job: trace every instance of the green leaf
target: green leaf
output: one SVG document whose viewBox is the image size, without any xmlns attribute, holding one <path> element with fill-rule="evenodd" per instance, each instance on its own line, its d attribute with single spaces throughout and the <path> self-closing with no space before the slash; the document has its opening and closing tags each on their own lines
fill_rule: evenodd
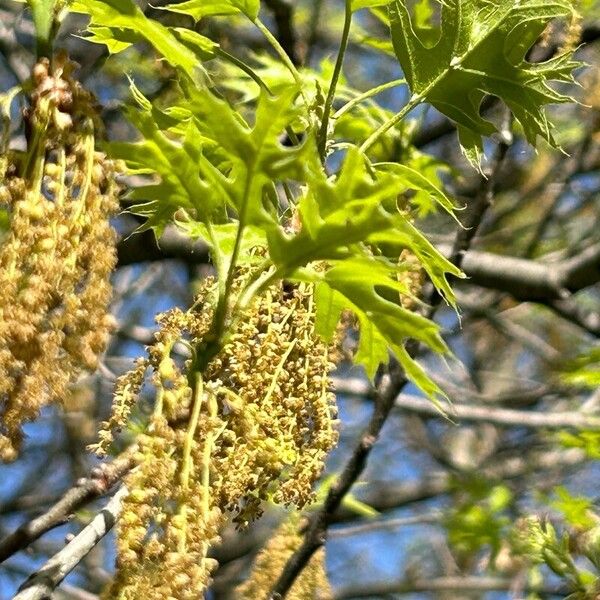
<svg viewBox="0 0 600 600">
<path fill-rule="evenodd" d="M 280 137 L 303 108 L 295 106 L 296 87 L 292 86 L 279 96 L 271 97 L 266 94 L 260 96 L 252 128 L 248 125 L 228 103 L 216 97 L 212 92 L 194 87 L 190 84 L 186 87 L 187 97 L 168 112 L 155 108 L 133 84 L 131 89 L 140 109 L 128 110 L 128 117 L 144 137 L 137 143 L 113 143 L 108 146 L 112 156 L 123 159 L 132 173 L 156 175 L 161 181 L 138 186 L 130 192 L 129 199 L 142 202 L 132 207 L 131 211 L 149 218 L 143 228 L 153 228 L 159 235 L 178 209 L 184 209 L 191 220 L 203 224 L 226 221 L 225 210 L 229 209 L 244 226 L 254 225 L 268 229 L 278 227 L 278 216 L 269 199 L 274 183 L 282 179 L 303 179 L 308 144 L 286 147 L 281 144 Z"/>
<path fill-rule="evenodd" d="M 389 357 L 388 342 L 384 337 L 377 329 L 369 316 L 359 311 L 358 316 L 360 326 L 359 343 L 354 359 L 356 363 L 363 366 L 369 379 L 373 379 L 380 365 L 388 362 Z M 358 310 L 354 308 L 355 313 Z"/>
<path fill-rule="evenodd" d="M 206 16 L 219 16 L 236 14 L 240 13 L 244 14 L 253 21 L 257 18 L 260 10 L 260 0 L 186 0 L 188 1 L 170 4 L 159 8 L 191 16 L 197 21 Z"/>
<path fill-rule="evenodd" d="M 592 499 L 581 496 L 574 496 L 563 486 L 554 487 L 554 492 L 555 498 L 550 501 L 550 506 L 561 513 L 564 517 L 567 523 L 575 527 L 583 529 L 587 529 L 593 526 L 596 522 L 592 515 L 593 507 Z"/>
<path fill-rule="evenodd" d="M 378 163 L 373 166 L 378 170 L 383 172 L 392 173 L 397 177 L 397 180 L 403 182 L 408 189 L 423 193 L 430 199 L 434 201 L 454 218 L 455 207 L 453 201 L 449 198 L 441 187 L 439 180 L 434 171 L 426 171 L 424 167 L 428 164 L 424 156 L 423 159 L 414 164 L 384 163 Z"/>
<path fill-rule="evenodd" d="M 315 324 L 315 330 L 318 335 L 328 342 L 332 341 L 335 333 L 342 313 L 346 306 L 343 296 L 324 282 L 316 282 L 314 294 L 316 307 Z"/>
<path fill-rule="evenodd" d="M 380 513 L 372 507 L 356 498 L 353 493 L 347 493 L 342 500 L 342 505 L 345 509 L 350 511 L 357 515 L 367 518 L 376 518 Z M 336 475 L 328 475 L 323 478 L 316 492 L 316 501 L 309 509 L 316 509 L 323 505 L 332 486 L 337 482 L 338 478 Z"/>
<path fill-rule="evenodd" d="M 316 260 L 340 259 L 362 253 L 354 245 L 365 242 L 377 242 L 376 237 L 387 231 L 390 239 L 394 239 L 408 247 L 417 249 L 423 242 L 422 237 L 410 224 L 406 218 L 395 210 L 395 198 L 407 188 L 406 180 L 392 172 L 381 172 L 376 179 L 369 171 L 364 157 L 354 146 L 348 153 L 341 170 L 335 180 L 327 179 L 319 168 L 310 168 L 307 175 L 309 185 L 298 206 L 303 228 L 299 234 L 290 237 L 281 231 L 272 232 L 269 238 L 271 256 L 276 263 L 290 271 Z M 437 253 L 438 257 L 454 272 L 459 272 Z M 391 202 L 393 212 L 385 209 Z M 435 248 L 429 247 L 432 252 L 436 254 Z"/>
<path fill-rule="evenodd" d="M 195 221 L 176 221 L 177 226 L 191 238 L 202 238 L 213 252 L 218 251 L 220 256 L 228 257 L 232 255 L 239 225 L 238 221 L 214 225 L 209 228 L 203 223 Z M 265 261 L 261 255 L 251 252 L 258 248 L 263 249 L 267 245 L 263 229 L 249 225 L 244 228 L 237 265 L 242 266 L 253 265 Z"/>
<path fill-rule="evenodd" d="M 310 141 L 291 147 L 284 147 L 281 142 L 281 137 L 303 111 L 303 106 L 294 102 L 298 92 L 296 85 L 290 85 L 277 96 L 271 96 L 262 90 L 259 98 L 252 127 L 243 121 L 237 112 L 226 102 L 217 98 L 210 92 L 189 87 L 187 91 L 188 99 L 183 106 L 192 116 L 199 129 L 210 138 L 228 165 L 220 166 L 227 173 L 227 177 L 214 170 L 215 178 L 211 184 L 218 184 L 226 191 L 230 204 L 244 223 L 269 227 L 277 227 L 278 217 L 266 202 L 265 191 L 281 180 L 304 180 L 305 162 L 313 150 Z"/>
<path fill-rule="evenodd" d="M 391 266 L 375 260 L 361 257 L 334 262 L 332 267 L 324 273 L 323 280 L 333 289 L 341 293 L 354 311 L 362 313 L 371 320 L 384 338 L 391 347 L 408 339 L 416 339 L 428 345 L 433 351 L 443 353 L 447 350 L 439 334 L 438 326 L 427 319 L 402 307 L 399 303 L 385 298 L 385 291 L 394 291 L 396 300 L 400 293 L 406 292 L 405 286 L 394 278 L 395 272 Z"/>
<path fill-rule="evenodd" d="M 90 42 L 106 45 L 109 54 L 117 54 L 127 49 L 137 40 L 132 37 L 129 31 L 99 26 L 88 26 L 86 36 L 77 36 Z"/>
<path fill-rule="evenodd" d="M 143 136 L 139 143 L 115 142 L 108 144 L 108 151 L 113 158 L 122 159 L 133 174 L 155 174 L 161 181 L 133 188 L 127 197 L 133 200 L 145 201 L 131 208 L 133 213 L 148 217 L 148 221 L 141 229 L 153 228 L 159 236 L 176 211 L 181 208 L 187 209 L 192 212 L 197 220 L 204 222 L 212 220 L 219 211 L 223 209 L 225 202 L 218 189 L 200 178 L 199 164 L 204 164 L 202 157 L 202 138 L 191 119 L 185 124 L 185 134 L 181 140 L 174 140 L 165 131 L 169 125 L 173 125 L 176 121 L 152 106 L 136 87 L 132 84 L 131 88 L 139 106 L 126 112 L 128 117 Z"/>
<path fill-rule="evenodd" d="M 202 69 L 198 59 L 204 60 L 215 55 L 211 50 L 217 45 L 199 34 L 190 33 L 182 35 L 181 30 L 173 30 L 152 19 L 148 19 L 137 5 L 131 0 L 74 0 L 69 7 L 72 12 L 90 15 L 90 30 L 92 35 L 85 39 L 93 42 L 106 44 L 110 52 L 118 52 L 137 42 L 144 40 L 150 43 L 171 65 L 184 71 L 188 76 L 195 78 Z"/>
<path fill-rule="evenodd" d="M 458 124 L 461 144 L 468 159 L 476 163 L 482 148 L 481 137 L 495 132 L 495 126 L 480 116 L 481 102 L 486 95 L 497 96 L 508 106 L 523 128 L 526 138 L 533 144 L 538 135 L 554 145 L 552 127 L 545 112 L 547 104 L 567 102 L 571 99 L 548 86 L 549 81 L 572 82 L 572 71 L 577 66 L 568 53 L 538 64 L 528 63 L 524 57 L 550 20 L 570 14 L 572 9 L 569 0 L 554 0 L 541 3 L 537 0 L 481 2 L 474 0 L 444 0 L 441 4 L 441 24 L 438 29 L 423 21 L 428 15 L 422 3 L 413 23 L 405 1 L 395 0 L 390 7 L 390 24 L 395 51 L 413 94 L 430 103 Z"/>
<path fill-rule="evenodd" d="M 558 433 L 558 441 L 564 446 L 570 448 L 579 448 L 583 450 L 588 457 L 596 460 L 600 459 L 600 431 L 586 430 L 574 432 L 562 431 Z"/>
<path fill-rule="evenodd" d="M 567 361 L 563 367 L 563 379 L 568 383 L 573 385 L 591 388 L 597 388 L 600 384 L 600 347 L 594 347 L 574 359 Z"/>
<path fill-rule="evenodd" d="M 296 234 L 288 234 L 277 228 L 268 232 L 269 254 L 283 277 L 317 283 L 317 326 L 326 339 L 330 339 L 341 311 L 346 308 L 354 312 L 360 324 L 359 346 L 354 360 L 364 366 L 370 378 L 374 375 L 379 365 L 388 360 L 388 351 L 393 351 L 411 379 L 433 399 L 443 394 L 404 349 L 404 343 L 409 339 L 418 339 L 436 352 L 444 353 L 446 349 L 436 324 L 402 307 L 399 296 L 410 292 L 397 276 L 404 269 L 397 261 L 403 248 L 409 248 L 418 258 L 439 290 L 453 303 L 452 292 L 446 280 L 447 273 L 460 274 L 396 208 L 397 195 L 411 188 L 427 189 L 439 196 L 441 203 L 450 202 L 444 194 L 427 180 L 423 181 L 411 170 L 389 168 L 376 171 L 356 147 L 351 147 L 337 177 L 328 179 L 319 168 L 309 168 L 306 175 L 308 186 L 298 205 L 302 228 Z M 329 267 L 325 270 L 306 267 L 316 261 L 326 261 Z M 384 247 L 392 248 L 393 252 L 389 257 L 381 253 Z"/>
<path fill-rule="evenodd" d="M 342 501 L 342 507 L 347 510 L 359 516 L 372 519 L 377 517 L 381 514 L 376 509 L 358 499 L 351 493 L 345 495 Z"/>
</svg>

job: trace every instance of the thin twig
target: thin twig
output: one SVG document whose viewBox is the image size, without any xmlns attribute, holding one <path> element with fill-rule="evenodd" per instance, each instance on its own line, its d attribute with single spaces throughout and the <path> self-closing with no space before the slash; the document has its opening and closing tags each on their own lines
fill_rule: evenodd
<svg viewBox="0 0 600 600">
<path fill-rule="evenodd" d="M 579 412 L 545 412 L 526 410 L 520 410 L 492 407 L 453 403 L 448 410 L 449 416 L 458 421 L 491 423 L 495 425 L 517 427 L 559 429 L 567 428 L 600 430 L 600 416 L 585 415 Z M 402 410 L 424 415 L 440 416 L 438 409 L 427 400 L 417 396 L 402 394 L 395 400 L 395 407 Z"/>
<path fill-rule="evenodd" d="M 66 546 L 49 560 L 22 585 L 12 600 L 50 600 L 55 589 L 61 582 L 111 529 L 118 518 L 121 508 L 121 501 L 127 493 L 127 489 L 123 486 L 111 499 L 108 503 L 80 533 Z"/>
<path fill-rule="evenodd" d="M 297 35 L 294 26 L 294 8 L 293 3 L 288 0 L 265 0 L 265 5 L 273 14 L 277 31 L 278 40 L 282 47 L 296 66 L 300 65 L 301 62 L 297 47 Z"/>
<path fill-rule="evenodd" d="M 131 452 L 126 452 L 111 463 L 95 469 L 90 477 L 79 481 L 76 486 L 67 491 L 62 498 L 47 511 L 34 519 L 23 524 L 5 538 L 0 541 L 0 563 L 26 547 L 52 529 L 69 521 L 76 510 L 109 491 L 133 465 Z"/>
<path fill-rule="evenodd" d="M 448 576 L 400 582 L 387 582 L 379 584 L 352 585 L 338 591 L 335 595 L 335 600 L 341 600 L 349 598 L 376 597 L 380 598 L 400 594 L 412 594 L 416 592 L 457 592 L 461 594 L 472 592 L 509 591 L 513 583 L 513 579 L 505 577 L 475 576 Z M 526 591 L 547 597 L 559 596 L 563 597 L 569 593 L 569 589 L 563 585 L 549 585 L 544 583 L 540 585 L 531 584 L 526 587 Z"/>
</svg>

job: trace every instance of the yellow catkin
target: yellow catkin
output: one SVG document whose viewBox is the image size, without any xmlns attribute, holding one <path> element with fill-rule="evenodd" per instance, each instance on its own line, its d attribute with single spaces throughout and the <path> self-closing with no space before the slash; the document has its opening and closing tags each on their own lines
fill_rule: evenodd
<svg viewBox="0 0 600 600">
<path fill-rule="evenodd" d="M 36 418 L 42 406 L 65 398 L 69 386 L 83 370 L 95 369 L 99 355 L 105 348 L 113 323 L 106 311 L 111 295 L 109 276 L 116 263 L 115 234 L 108 219 L 118 208 L 114 165 L 94 149 L 99 126 L 94 98 L 72 78 L 72 66 L 64 55 L 58 55 L 52 63 L 43 58 L 32 70 L 34 88 L 25 118 L 28 145 L 25 153 L 8 152 L 0 183 L 0 200 L 10 212 L 10 229 L 0 250 L 0 444 L 0 460 L 7 461 L 16 458 L 23 436 L 21 425 Z"/>
<path fill-rule="evenodd" d="M 398 273 L 398 281 L 405 286 L 407 293 L 400 293 L 400 302 L 403 308 L 410 310 L 415 308 L 419 294 L 425 281 L 425 272 L 418 258 L 410 251 L 406 249 L 401 252 L 398 263 L 403 268 Z"/>
<path fill-rule="evenodd" d="M 574 51 L 580 43 L 583 26 L 583 17 L 579 10 L 581 4 L 580 0 L 575 0 L 573 3 L 573 8 L 569 22 L 568 22 L 559 47 L 558 52 L 560 54 Z"/>
<path fill-rule="evenodd" d="M 237 588 L 235 597 L 241 600 L 264 600 L 268 597 L 273 585 L 283 570 L 289 558 L 302 545 L 303 537 L 299 531 L 301 519 L 299 513 L 293 513 L 288 519 L 283 522 L 273 534 L 265 547 L 257 557 L 247 580 Z M 325 549 L 321 548 L 312 557 L 307 565 L 302 571 L 285 597 L 289 600 L 331 600 L 333 596 L 326 574 L 325 561 Z"/>
<path fill-rule="evenodd" d="M 289 289 L 281 283 L 253 300 L 236 323 L 222 350 L 211 360 L 202 373 L 191 371 L 194 361 L 175 361 L 171 352 L 178 341 L 200 349 L 212 325 L 214 282 L 207 280 L 194 309 L 187 312 L 174 309 L 158 317 L 160 329 L 145 361 L 119 382 L 117 400 L 112 418 L 108 420 L 97 449 L 105 453 L 112 437 L 111 427 L 123 426 L 147 364 L 156 393 L 154 413 L 144 434 L 139 436 L 138 467 L 124 480 L 130 492 L 117 528 L 118 547 L 117 574 L 103 597 L 126 600 L 143 597 L 147 600 L 190 600 L 200 598 L 217 563 L 208 557 L 209 548 L 219 542 L 219 532 L 230 517 L 241 526 L 261 515 L 263 502 L 267 499 L 301 508 L 313 498 L 312 488 L 323 468 L 325 457 L 337 440 L 335 405 L 328 378 L 333 366 L 329 359 L 329 347 L 316 336 L 312 285 L 301 285 Z"/>
</svg>

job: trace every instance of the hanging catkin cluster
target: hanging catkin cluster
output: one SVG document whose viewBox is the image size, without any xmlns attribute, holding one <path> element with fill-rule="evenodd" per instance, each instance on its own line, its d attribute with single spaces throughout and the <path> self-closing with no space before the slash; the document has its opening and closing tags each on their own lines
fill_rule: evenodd
<svg viewBox="0 0 600 600">
<path fill-rule="evenodd" d="M 65 56 L 57 56 L 52 65 L 44 58 L 33 69 L 32 79 L 35 87 L 31 97 L 31 105 L 24 117 L 27 134 L 27 149 L 25 153 L 8 152 L 0 165 L 0 202 L 10 213 L 10 229 L 0 250 L 0 434 L 0 461 L 15 459 L 22 439 L 22 424 L 36 418 L 41 407 L 64 397 L 68 386 L 82 370 L 95 369 L 98 355 L 104 350 L 111 325 L 106 309 L 111 295 L 109 276 L 115 264 L 115 235 L 107 219 L 117 208 L 117 193 L 113 166 L 103 154 L 95 151 L 95 139 L 99 123 L 93 98 L 71 76 L 72 67 Z"/>
<path fill-rule="evenodd" d="M 240 600 L 263 600 L 268 597 L 273 585 L 283 570 L 289 558 L 301 545 L 304 539 L 300 531 L 301 514 L 295 511 L 288 519 L 284 521 L 274 533 L 264 549 L 259 554 L 253 566 L 249 578 L 236 589 L 236 597 Z M 286 596 L 287 600 L 330 600 L 334 597 L 326 575 L 325 562 L 325 548 L 320 548 L 312 557 L 307 565 L 302 571 Z"/>
<path fill-rule="evenodd" d="M 229 513 L 239 525 L 261 515 L 263 501 L 268 499 L 302 508 L 312 498 L 312 487 L 322 470 L 325 457 L 336 441 L 334 395 L 329 392 L 331 365 L 328 346 L 315 335 L 312 287 L 302 285 L 287 291 L 282 284 L 255 299 L 239 319 L 225 345 L 202 373 L 192 371 L 192 360 L 180 366 L 172 359 L 173 344 L 184 341 L 194 348 L 202 345 L 212 322 L 211 284 L 207 284 L 195 309 L 184 313 L 176 309 L 159 316 L 160 330 L 148 356 L 119 381 L 113 415 L 105 425 L 97 451 L 104 452 L 111 440 L 110 429 L 124 425 L 143 383 L 145 369 L 150 368 L 156 393 L 155 409 L 146 433 L 138 437 L 138 467 L 124 481 L 130 491 L 117 527 L 118 553 L 116 578 L 104 598 L 160 600 L 165 598 L 197 600 L 205 589 L 216 562 L 207 557 L 209 547 L 215 544 Z"/>
</svg>

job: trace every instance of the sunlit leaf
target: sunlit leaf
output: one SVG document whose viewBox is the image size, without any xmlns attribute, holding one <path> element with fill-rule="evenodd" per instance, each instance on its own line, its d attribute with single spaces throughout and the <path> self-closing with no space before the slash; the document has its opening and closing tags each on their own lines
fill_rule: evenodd
<svg viewBox="0 0 600 600">
<path fill-rule="evenodd" d="M 186 1 L 169 4 L 160 8 L 167 10 L 191 16 L 197 21 L 206 16 L 218 16 L 236 14 L 241 13 L 247 15 L 252 21 L 257 18 L 260 8 L 260 0 L 188 0 Z"/>
<path fill-rule="evenodd" d="M 524 57 L 550 20 L 571 14 L 572 6 L 567 0 L 554 0 L 542 3 L 537 0 L 482 2 L 471 0 L 444 0 L 441 4 L 440 28 L 435 28 L 423 20 L 428 16 L 420 2 L 421 9 L 412 21 L 405 1 L 396 0 L 390 6 L 391 28 L 395 51 L 413 94 L 430 103 L 457 123 L 461 144 L 470 161 L 477 163 L 482 150 L 481 136 L 491 135 L 496 127 L 480 115 L 481 102 L 486 95 L 493 95 L 505 102 L 521 125 L 528 140 L 533 143 L 538 135 L 553 144 L 552 127 L 545 112 L 547 104 L 566 102 L 571 98 L 549 87 L 549 81 L 567 82 L 572 80 L 572 71 L 577 65 L 567 52 L 540 64 L 528 63 Z"/>
<path fill-rule="evenodd" d="M 131 0 L 75 0 L 68 6 L 72 12 L 85 14 L 90 16 L 91 35 L 89 41 L 105 44 L 111 52 L 119 52 L 132 44 L 143 40 L 149 43 L 173 66 L 181 69 L 191 77 L 196 77 L 201 68 L 199 59 L 205 59 L 211 56 L 211 50 L 216 44 L 203 36 L 190 32 L 184 35 L 178 30 L 173 31 L 156 20 L 147 18 L 139 7 Z"/>
</svg>

